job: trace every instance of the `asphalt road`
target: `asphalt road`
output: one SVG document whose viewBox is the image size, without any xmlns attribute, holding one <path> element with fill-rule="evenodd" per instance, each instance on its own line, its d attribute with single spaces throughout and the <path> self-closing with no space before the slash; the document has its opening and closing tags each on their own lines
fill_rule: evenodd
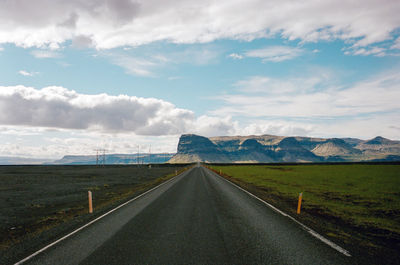
<svg viewBox="0 0 400 265">
<path fill-rule="evenodd" d="M 27 261 L 24 264 L 174 264 L 353 264 L 357 262 L 351 257 L 347 257 L 316 238 L 294 221 L 278 213 L 207 169 L 200 167 L 195 167 L 154 190 L 126 205 Z"/>
</svg>

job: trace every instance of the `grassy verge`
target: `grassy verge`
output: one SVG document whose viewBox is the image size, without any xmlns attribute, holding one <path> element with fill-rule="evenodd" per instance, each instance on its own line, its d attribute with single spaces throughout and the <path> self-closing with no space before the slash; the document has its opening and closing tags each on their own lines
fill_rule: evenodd
<svg viewBox="0 0 400 265">
<path fill-rule="evenodd" d="M 391 255 L 395 261 L 399 261 L 400 241 L 400 165 L 374 165 L 351 164 L 347 165 L 317 165 L 247 166 L 235 165 L 227 166 L 212 165 L 210 168 L 227 178 L 275 205 L 312 227 L 334 241 L 346 246 L 361 255 L 386 258 Z M 299 192 L 303 192 L 302 211 L 300 215 L 296 214 Z"/>
</svg>

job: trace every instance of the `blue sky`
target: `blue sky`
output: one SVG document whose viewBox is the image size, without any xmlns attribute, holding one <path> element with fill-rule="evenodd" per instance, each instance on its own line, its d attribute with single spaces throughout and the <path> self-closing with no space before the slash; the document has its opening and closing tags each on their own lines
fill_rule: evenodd
<svg viewBox="0 0 400 265">
<path fill-rule="evenodd" d="M 400 139 L 400 17 L 399 1 L 356 1 L 341 3 L 334 1 L 307 1 L 300 3 L 289 1 L 188 1 L 134 1 L 128 0 L 46 1 L 22 1 L 0 1 L 0 141 L 0 156 L 15 156 L 57 158 L 67 154 L 87 154 L 100 147 L 105 147 L 112 152 L 127 153 L 136 152 L 139 146 L 146 151 L 152 145 L 153 152 L 174 152 L 181 133 L 195 133 L 207 136 L 260 134 L 295 135 L 318 137 L 352 137 L 367 139 L 380 135 L 392 139 Z"/>
</svg>

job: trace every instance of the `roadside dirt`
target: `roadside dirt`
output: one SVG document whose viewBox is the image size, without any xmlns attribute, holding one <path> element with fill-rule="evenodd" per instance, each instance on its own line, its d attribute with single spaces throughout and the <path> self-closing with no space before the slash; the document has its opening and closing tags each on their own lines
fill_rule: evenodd
<svg viewBox="0 0 400 265">
<path fill-rule="evenodd" d="M 10 264 L 37 250 L 56 239 L 121 203 L 149 189 L 174 176 L 176 172 L 182 172 L 187 165 L 154 165 L 150 168 L 146 166 L 126 165 L 110 166 L 105 167 L 87 166 L 0 166 L 0 227 L 0 264 Z M 94 214 L 88 214 L 88 189 L 93 192 Z"/>
</svg>

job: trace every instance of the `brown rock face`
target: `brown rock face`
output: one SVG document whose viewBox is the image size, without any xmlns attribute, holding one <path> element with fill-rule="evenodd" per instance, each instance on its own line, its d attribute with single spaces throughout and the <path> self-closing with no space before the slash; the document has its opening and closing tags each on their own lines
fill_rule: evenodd
<svg viewBox="0 0 400 265">
<path fill-rule="evenodd" d="M 210 162 L 217 163 L 259 163 L 282 162 L 326 162 L 349 161 L 400 161 L 400 141 L 394 141 L 381 137 L 377 137 L 371 140 L 363 140 L 352 138 L 342 138 L 344 139 L 332 138 L 327 139 L 321 138 L 299 137 L 288 137 L 268 135 L 254 136 L 225 136 L 209 138 L 192 134 L 186 134 L 181 136 L 178 146 L 178 153 L 171 158 L 170 163 Z"/>
</svg>

